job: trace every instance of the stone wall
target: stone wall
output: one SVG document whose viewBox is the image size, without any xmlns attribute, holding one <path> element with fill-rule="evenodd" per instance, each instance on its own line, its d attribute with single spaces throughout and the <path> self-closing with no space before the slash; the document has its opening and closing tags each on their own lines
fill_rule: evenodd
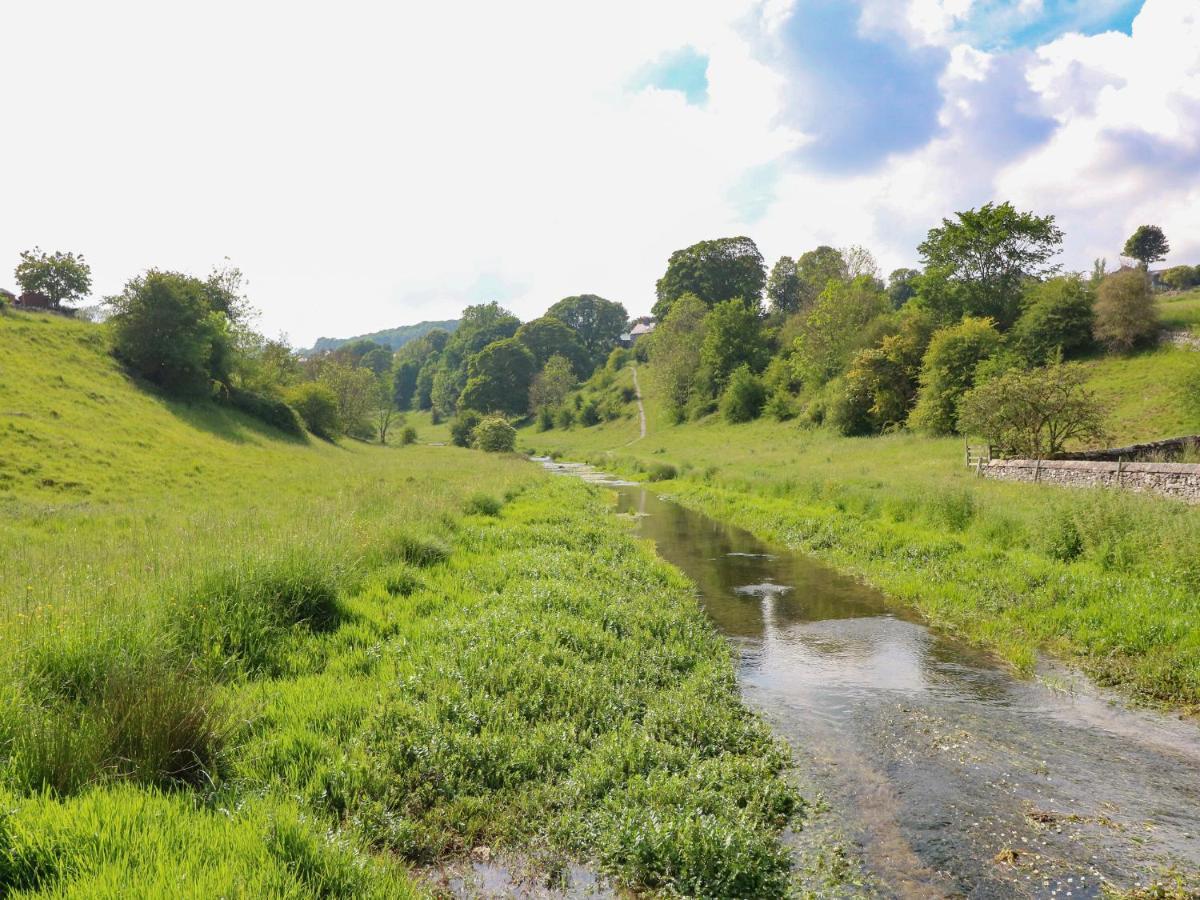
<svg viewBox="0 0 1200 900">
<path fill-rule="evenodd" d="M 1152 492 L 1194 503 L 1200 503 L 1200 464 L 1169 463 L 1101 462 L 1070 460 L 994 460 L 979 466 L 979 472 L 984 477 L 1003 480 L 1044 483 L 1078 487 L 1107 486 L 1142 492 Z"/>
</svg>

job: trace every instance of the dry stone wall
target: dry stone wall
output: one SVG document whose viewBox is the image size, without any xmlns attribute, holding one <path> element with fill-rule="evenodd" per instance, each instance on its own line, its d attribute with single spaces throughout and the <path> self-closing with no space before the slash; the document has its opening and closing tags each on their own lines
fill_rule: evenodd
<svg viewBox="0 0 1200 900">
<path fill-rule="evenodd" d="M 1118 487 L 1127 490 L 1156 493 L 1193 503 L 1200 504 L 1200 464 L 1170 463 L 1102 462 L 1071 460 L 995 460 L 978 466 L 982 477 L 1003 480 L 1044 483 L 1078 487 Z"/>
</svg>

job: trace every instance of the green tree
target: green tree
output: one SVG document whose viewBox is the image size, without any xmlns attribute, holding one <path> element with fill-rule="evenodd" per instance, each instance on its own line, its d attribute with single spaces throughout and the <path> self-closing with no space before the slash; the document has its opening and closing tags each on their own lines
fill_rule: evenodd
<svg viewBox="0 0 1200 900">
<path fill-rule="evenodd" d="M 227 264 L 221 267 L 214 267 L 203 283 L 203 289 L 210 308 L 225 315 L 232 324 L 245 324 L 253 315 L 253 310 L 244 289 L 244 275 L 238 268 Z"/>
<path fill-rule="evenodd" d="M 36 247 L 20 254 L 21 260 L 14 272 L 17 282 L 23 291 L 40 293 L 48 297 L 53 308 L 60 308 L 63 303 L 79 302 L 87 296 L 91 289 L 91 270 L 83 255 L 59 251 L 49 255 Z"/>
<path fill-rule="evenodd" d="M 1170 253 L 1170 247 L 1163 231 L 1159 226 L 1151 225 L 1141 225 L 1127 240 L 1123 249 L 1123 255 L 1139 261 L 1143 269 L 1147 269 L 1150 264 L 1163 259 Z"/>
<path fill-rule="evenodd" d="M 1099 342 L 1113 352 L 1127 352 L 1153 342 L 1159 330 L 1159 322 L 1147 274 L 1139 269 L 1124 269 L 1106 277 L 1100 284 L 1095 307 L 1094 335 Z"/>
<path fill-rule="evenodd" d="M 1200 284 L 1200 266 L 1194 267 L 1182 265 L 1173 267 L 1162 273 L 1161 280 L 1166 286 L 1174 290 L 1185 290 Z"/>
<path fill-rule="evenodd" d="M 537 413 L 559 407 L 578 381 L 570 361 L 563 356 L 555 355 L 548 360 L 534 379 L 529 392 L 529 407 L 531 412 Z"/>
<path fill-rule="evenodd" d="M 931 336 L 931 324 L 927 314 L 915 309 L 904 316 L 896 333 L 885 336 L 877 347 L 859 351 L 852 360 L 843 385 L 844 394 L 837 399 L 831 412 L 832 425 L 845 435 L 857 435 L 880 432 L 904 424 L 915 400 L 922 360 Z"/>
<path fill-rule="evenodd" d="M 1063 235 L 1052 215 L 1039 217 L 1027 212 L 1017 212 L 1009 202 L 998 205 L 990 203 L 980 208 L 958 213 L 956 222 L 944 218 L 941 227 L 930 230 L 926 240 L 918 247 L 927 273 L 921 278 L 920 291 L 922 300 L 943 322 L 953 322 L 964 315 L 992 318 L 1002 330 L 1011 327 L 1020 313 L 1022 292 L 1027 281 L 1052 276 L 1060 267 L 1048 263 L 1060 251 Z"/>
<path fill-rule="evenodd" d="M 1025 291 L 1024 310 L 1012 331 L 1011 344 L 1022 359 L 1031 366 L 1044 366 L 1058 356 L 1069 356 L 1091 348 L 1094 317 L 1093 306 L 1095 299 L 1091 286 L 1078 275 L 1070 275 L 1030 284 Z"/>
<path fill-rule="evenodd" d="M 797 272 L 800 283 L 800 308 L 810 307 L 825 290 L 831 281 L 846 282 L 850 280 L 846 260 L 840 251 L 830 246 L 822 245 L 801 255 L 797 262 Z"/>
<path fill-rule="evenodd" d="M 761 415 L 766 398 L 766 390 L 761 379 L 752 372 L 749 366 L 742 365 L 732 373 L 721 396 L 719 407 L 722 417 L 728 422 L 736 424 L 753 420 Z"/>
<path fill-rule="evenodd" d="M 515 448 L 516 432 L 513 426 L 501 416 L 488 416 L 481 420 L 474 430 L 474 443 L 477 448 L 486 452 L 513 452 Z"/>
<path fill-rule="evenodd" d="M 792 315 L 800 310 L 803 297 L 801 281 L 795 260 L 788 256 L 782 256 L 771 269 L 766 288 L 769 310 L 773 315 L 784 316 Z"/>
<path fill-rule="evenodd" d="M 957 426 L 959 405 L 964 394 L 974 386 L 977 367 L 1001 348 L 1002 338 L 991 318 L 967 317 L 956 325 L 943 328 L 934 333 L 923 358 L 917 402 L 909 419 L 911 426 L 937 434 L 952 434 Z"/>
<path fill-rule="evenodd" d="M 439 355 L 431 386 L 431 404 L 443 416 L 452 415 L 457 407 L 457 401 L 469 377 L 467 369 L 469 359 L 493 342 L 512 337 L 520 326 L 520 320 L 510 312 L 494 302 L 466 307 L 458 328 L 450 337 Z"/>
<path fill-rule="evenodd" d="M 376 430 L 381 444 L 387 444 L 387 436 L 395 418 L 397 412 L 394 393 L 394 387 L 386 373 L 376 378 L 375 401 L 375 416 Z"/>
<path fill-rule="evenodd" d="M 577 378 L 581 379 L 589 375 L 593 366 L 589 352 L 578 338 L 576 331 L 553 316 L 548 315 L 524 324 L 517 331 L 515 337 L 529 349 L 533 355 L 538 369 L 542 368 L 550 358 L 557 355 L 566 358 L 571 364 Z"/>
<path fill-rule="evenodd" d="M 704 336 L 704 322 L 710 308 L 701 299 L 692 295 L 683 295 L 675 300 L 664 319 L 649 338 L 653 377 L 660 383 L 666 407 L 676 421 L 682 421 L 695 390 L 700 362 L 700 350 Z"/>
<path fill-rule="evenodd" d="M 700 351 L 700 363 L 710 383 L 718 393 L 723 390 L 733 371 L 744 365 L 755 373 L 760 372 L 768 360 L 767 348 L 763 340 L 760 318 L 757 311 L 748 307 L 737 298 L 716 304 L 707 315 L 704 322 L 704 335 Z"/>
<path fill-rule="evenodd" d="M 891 309 L 889 301 L 873 280 L 864 276 L 849 283 L 831 279 L 811 309 L 805 313 L 793 345 L 792 361 L 797 377 L 809 387 L 818 386 L 844 370 L 850 356 L 863 342 L 863 332 L 868 324 Z"/>
<path fill-rule="evenodd" d="M 745 236 L 703 241 L 672 253 L 665 273 L 656 284 L 657 301 L 651 312 L 661 320 L 665 317 L 676 300 L 687 294 L 694 295 L 709 306 L 735 298 L 756 310 L 760 305 L 766 274 L 763 258 L 752 239 Z"/>
<path fill-rule="evenodd" d="M 128 281 L 121 294 L 106 299 L 111 315 L 115 353 L 137 374 L 173 393 L 191 397 L 210 396 L 213 382 L 229 383 L 230 338 L 227 318 L 210 308 L 202 282 L 195 278 L 177 273 L 151 270 Z"/>
<path fill-rule="evenodd" d="M 338 405 L 336 396 L 328 386 L 315 382 L 302 382 L 289 389 L 285 395 L 286 402 L 299 413 L 309 431 L 321 438 L 331 440 L 341 432 L 341 424 L 338 417 Z"/>
<path fill-rule="evenodd" d="M 377 379 L 370 370 L 351 366 L 333 360 L 322 368 L 319 378 L 321 384 L 327 387 L 335 397 L 339 424 L 342 432 L 358 438 L 369 439 L 376 434 L 370 419 L 378 397 Z"/>
<path fill-rule="evenodd" d="M 889 276 L 887 288 L 888 296 L 894 308 L 899 309 L 917 294 L 917 279 L 921 276 L 919 270 L 908 268 L 900 268 L 893 271 Z"/>
<path fill-rule="evenodd" d="M 393 374 L 393 400 L 397 408 L 401 410 L 407 410 L 412 408 L 416 395 L 421 364 L 418 359 L 397 359 Z"/>
<path fill-rule="evenodd" d="M 627 321 L 628 315 L 623 305 L 592 294 L 584 294 L 564 298 L 553 305 L 546 311 L 545 316 L 556 318 L 574 330 L 579 340 L 587 352 L 589 361 L 587 371 L 580 371 L 580 377 L 585 377 L 591 370 L 604 361 L 609 353 L 618 343 Z"/>
<path fill-rule="evenodd" d="M 1106 439 L 1102 406 L 1093 393 L 1086 389 L 1087 373 L 1079 364 L 1060 364 L 1032 370 L 1010 370 L 968 391 L 961 400 L 959 427 L 964 434 L 977 434 L 985 438 L 1003 455 L 1039 459 L 1061 453 L 1070 442 L 1098 442 Z"/>
<path fill-rule="evenodd" d="M 505 338 L 491 343 L 470 358 L 468 365 L 468 380 L 458 400 L 459 409 L 468 409 L 486 413 L 499 412 L 521 417 L 527 410 L 530 387 L 537 369 L 534 356 L 525 345 L 515 338 Z"/>
</svg>

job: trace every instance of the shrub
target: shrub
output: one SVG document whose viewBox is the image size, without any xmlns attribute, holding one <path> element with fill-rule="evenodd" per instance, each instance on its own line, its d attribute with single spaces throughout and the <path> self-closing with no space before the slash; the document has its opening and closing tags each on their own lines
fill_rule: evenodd
<svg viewBox="0 0 1200 900">
<path fill-rule="evenodd" d="M 668 463 L 656 462 L 651 464 L 647 472 L 649 482 L 656 482 L 676 479 L 678 475 L 678 471 L 675 466 Z"/>
<path fill-rule="evenodd" d="M 862 436 L 870 434 L 876 430 L 872 421 L 871 414 L 872 401 L 870 393 L 857 381 L 844 378 L 840 378 L 830 383 L 830 389 L 839 388 L 833 393 L 825 414 L 825 421 L 838 433 L 844 436 Z"/>
<path fill-rule="evenodd" d="M 542 432 L 550 430 L 554 427 L 554 413 L 552 409 L 546 405 L 538 409 L 536 420 L 537 431 Z"/>
<path fill-rule="evenodd" d="M 1161 282 L 1173 290 L 1185 290 L 1194 286 L 1200 285 L 1200 266 L 1192 267 L 1186 265 L 1173 267 L 1160 274 Z"/>
<path fill-rule="evenodd" d="M 467 514 L 482 515 L 492 517 L 498 516 L 502 507 L 501 502 L 494 497 L 484 493 L 476 493 L 465 502 L 464 510 Z"/>
<path fill-rule="evenodd" d="M 475 441 L 475 431 L 483 418 L 480 413 L 468 409 L 460 411 L 450 426 L 451 440 L 454 445 L 465 448 L 472 447 Z"/>
<path fill-rule="evenodd" d="M 794 397 L 786 389 L 781 387 L 773 391 L 768 398 L 763 409 L 763 413 L 772 419 L 779 422 L 788 421 L 797 415 Z"/>
<path fill-rule="evenodd" d="M 417 442 L 418 436 L 416 429 L 411 426 L 407 426 L 402 430 L 401 437 L 401 445 L 410 445 Z"/>
<path fill-rule="evenodd" d="M 286 395 L 286 402 L 299 414 L 308 430 L 320 437 L 331 440 L 340 432 L 340 422 L 338 414 L 336 397 L 330 389 L 324 385 L 314 382 L 304 382 L 290 389 Z"/>
<path fill-rule="evenodd" d="M 575 418 L 574 413 L 570 407 L 564 406 L 559 410 L 555 416 L 555 426 L 561 429 L 568 429 L 572 427 Z"/>
<path fill-rule="evenodd" d="M 1079 275 L 1054 279 L 1033 285 L 1026 293 L 1024 310 L 1013 331 L 1012 342 L 1023 359 L 1030 365 L 1046 365 L 1059 351 L 1064 357 L 1088 349 L 1092 343 L 1092 332 L 1094 324 L 1094 297 L 1090 287 Z"/>
<path fill-rule="evenodd" d="M 592 399 L 585 404 L 580 414 L 580 422 L 586 427 L 597 425 L 601 420 L 601 415 L 596 400 Z"/>
<path fill-rule="evenodd" d="M 632 356 L 631 351 L 625 348 L 619 347 L 615 347 L 610 353 L 606 362 L 606 367 L 609 371 L 616 372 L 623 368 L 630 360 Z"/>
<path fill-rule="evenodd" d="M 305 423 L 298 411 L 284 401 L 241 389 L 230 387 L 227 392 L 228 402 L 236 408 L 288 434 L 302 437 L 305 433 Z"/>
<path fill-rule="evenodd" d="M 761 414 L 766 397 L 762 381 L 751 372 L 748 366 L 743 365 L 734 371 L 729 378 L 729 382 L 720 400 L 720 410 L 724 419 L 731 423 L 746 422 L 758 418 Z"/>
<path fill-rule="evenodd" d="M 1126 352 L 1152 342 L 1157 334 L 1159 325 L 1153 297 L 1146 274 L 1142 270 L 1128 269 L 1110 275 L 1101 282 L 1096 303 L 1094 332 L 1096 339 L 1112 352 Z"/>
<path fill-rule="evenodd" d="M 952 434 L 957 424 L 959 403 L 964 393 L 974 385 L 977 366 L 1001 347 L 1001 337 L 992 319 L 966 317 L 959 324 L 941 329 L 934 334 L 925 353 L 920 374 L 920 387 L 916 405 L 909 420 L 911 425 L 937 434 Z"/>
<path fill-rule="evenodd" d="M 489 416 L 481 421 L 475 429 L 475 444 L 478 448 L 487 452 L 513 452 L 515 448 L 516 430 L 507 420 L 499 416 Z"/>
</svg>

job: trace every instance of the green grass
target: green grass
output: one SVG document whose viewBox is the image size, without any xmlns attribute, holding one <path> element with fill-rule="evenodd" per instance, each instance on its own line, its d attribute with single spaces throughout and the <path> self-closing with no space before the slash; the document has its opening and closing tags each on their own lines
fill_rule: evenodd
<svg viewBox="0 0 1200 900">
<path fill-rule="evenodd" d="M 743 526 L 771 541 L 810 552 L 872 582 L 900 601 L 920 609 L 931 621 L 993 649 L 1027 672 L 1042 649 L 1074 660 L 1101 679 L 1151 701 L 1200 705 L 1200 567 L 1195 550 L 1200 544 L 1200 509 L 1156 497 L 981 480 L 964 466 L 962 439 L 932 439 L 908 433 L 853 440 L 791 424 L 764 420 L 733 426 L 711 418 L 677 427 L 665 423 L 649 366 L 639 371 L 651 428 L 647 438 L 630 443 L 630 425 L 625 421 L 584 429 L 521 432 L 520 441 L 538 450 L 591 461 L 630 476 L 663 481 L 662 489 L 685 504 Z M 1183 351 L 1160 351 L 1126 360 L 1116 359 L 1097 364 L 1096 387 L 1107 377 L 1116 391 L 1143 367 L 1164 373 L 1168 365 L 1188 360 Z M 1168 436 L 1128 427 L 1126 439 Z"/>
<path fill-rule="evenodd" d="M 710 896 L 778 896 L 788 888 L 789 861 L 776 838 L 800 804 L 783 775 L 788 754 L 740 703 L 729 651 L 702 616 L 687 581 L 634 540 L 594 487 L 546 476 L 523 460 L 439 446 L 379 447 L 283 439 L 230 411 L 175 404 L 139 389 L 114 367 L 101 328 L 47 317 L 0 317 L 0 411 L 16 428 L 0 431 L 5 478 L 0 493 L 0 896 L 116 896 L 133 883 L 148 894 L 188 896 L 412 896 L 427 892 L 408 870 L 484 846 L 530 853 L 550 870 L 569 857 L 588 861 L 633 889 Z"/>
<path fill-rule="evenodd" d="M 1164 328 L 1175 330 L 1188 330 L 1200 335 L 1200 289 L 1161 297 L 1157 304 L 1160 320 Z"/>
<path fill-rule="evenodd" d="M 1200 368 L 1200 352 L 1176 347 L 1166 346 L 1125 357 L 1110 356 L 1088 362 L 1089 386 L 1103 403 L 1106 410 L 1106 424 L 1112 436 L 1112 445 L 1119 446 L 1152 440 L 1200 433 L 1200 404 L 1189 408 L 1182 400 L 1185 378 Z"/>
</svg>

